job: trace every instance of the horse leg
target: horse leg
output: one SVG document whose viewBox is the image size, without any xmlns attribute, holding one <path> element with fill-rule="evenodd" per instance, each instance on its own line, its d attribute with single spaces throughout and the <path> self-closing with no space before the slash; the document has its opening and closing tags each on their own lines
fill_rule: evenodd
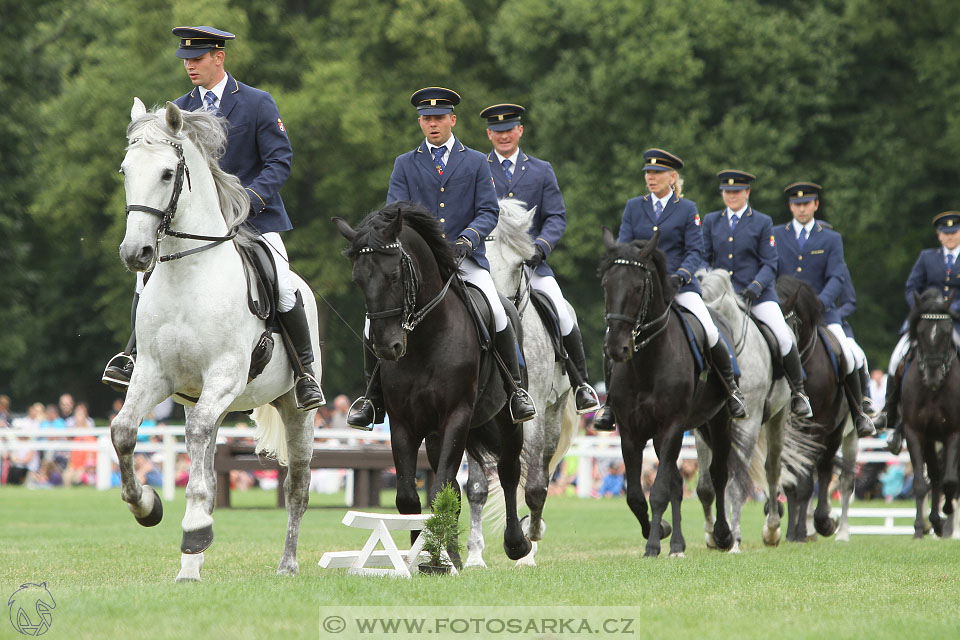
<svg viewBox="0 0 960 640">
<path fill-rule="evenodd" d="M 542 517 L 549 486 L 549 464 L 556 447 L 547 447 L 545 439 L 545 414 L 523 425 L 524 439 L 522 457 L 527 461 L 524 482 L 525 502 L 530 512 L 520 520 L 522 532 L 531 542 L 531 552 L 517 561 L 516 566 L 536 566 L 535 556 L 538 549 L 538 543 L 542 538 L 546 527 Z"/>
<path fill-rule="evenodd" d="M 733 546 L 734 540 L 727 520 L 726 503 L 726 493 L 729 470 L 729 457 L 731 449 L 730 436 L 730 420 L 726 411 L 719 411 L 709 422 L 713 454 L 713 458 L 709 470 L 716 494 L 716 521 L 713 534 L 714 539 L 719 549 L 728 550 Z"/>
<path fill-rule="evenodd" d="M 941 461 L 938 455 L 932 438 L 927 438 L 925 442 L 925 457 L 927 465 L 927 473 L 930 483 L 930 507 L 929 518 L 930 528 L 937 537 L 942 537 L 944 523 L 940 513 L 942 490 L 943 471 L 941 467 Z"/>
<path fill-rule="evenodd" d="M 695 442 L 700 473 L 698 475 L 697 494 L 703 508 L 704 518 L 705 541 L 707 548 L 717 548 L 713 536 L 714 525 L 713 504 L 715 497 L 715 491 L 710 474 L 704 471 L 710 468 L 713 454 L 702 430 L 707 427 L 703 426 L 695 430 Z"/>
<path fill-rule="evenodd" d="M 135 370 L 122 408 L 110 425 L 112 442 L 118 457 L 118 463 L 121 475 L 121 495 L 138 522 L 145 527 L 154 526 L 161 521 L 163 512 L 161 500 L 152 487 L 141 485 L 134 471 L 133 453 L 137 440 L 137 432 L 140 424 L 149 411 L 172 393 L 171 389 L 148 369 L 148 363 L 144 360 Z"/>
<path fill-rule="evenodd" d="M 796 485 L 784 486 L 784 492 L 787 502 L 787 533 L 786 538 L 788 542 L 795 542 L 799 541 L 798 519 L 799 505 L 798 493 Z"/>
<path fill-rule="evenodd" d="M 297 549 L 301 521 L 308 504 L 311 474 L 310 467 L 313 451 L 314 432 L 313 427 L 315 410 L 303 411 L 297 409 L 295 391 L 291 390 L 275 402 L 285 426 L 288 455 L 288 471 L 284 484 L 285 500 L 288 517 L 288 523 L 283 553 L 276 575 L 296 575 L 300 569 L 297 560 Z"/>
<path fill-rule="evenodd" d="M 839 526 L 836 535 L 836 541 L 848 542 L 850 538 L 849 525 L 849 506 L 855 486 L 855 468 L 858 449 L 858 440 L 855 429 L 845 427 L 841 448 L 843 461 L 839 480 L 841 493 L 841 514 Z"/>
<path fill-rule="evenodd" d="M 830 487 L 833 476 L 833 456 L 824 455 L 818 461 L 817 468 L 818 486 L 817 505 L 814 514 L 814 528 L 821 536 L 828 537 L 835 533 L 837 526 L 837 520 L 831 518 Z M 837 449 L 828 445 L 827 450 L 832 452 Z"/>
<path fill-rule="evenodd" d="M 795 490 L 796 499 L 795 500 L 796 505 L 795 514 L 791 511 L 791 519 L 796 518 L 794 522 L 794 542 L 807 542 L 807 521 L 808 509 L 812 497 L 814 484 L 811 470 L 811 472 L 798 479 Z"/>
<path fill-rule="evenodd" d="M 482 556 L 485 545 L 482 527 L 482 512 L 488 496 L 489 484 L 483 462 L 468 454 L 468 477 L 466 491 L 470 509 L 470 531 L 467 545 L 468 557 L 464 567 L 474 567 L 487 568 Z"/>
<path fill-rule="evenodd" d="M 677 472 L 676 465 L 683 434 L 682 425 L 668 424 L 665 429 L 666 436 L 658 448 L 655 440 L 659 462 L 658 471 L 650 494 L 651 516 L 650 536 L 648 538 L 645 553 L 645 557 L 657 557 L 660 552 L 661 526 L 663 515 L 670 498 L 672 475 Z"/>
<path fill-rule="evenodd" d="M 783 445 L 783 431 L 786 419 L 786 408 L 767 423 L 767 445 L 765 463 L 765 469 L 767 485 L 766 496 L 766 517 L 762 530 L 762 540 L 766 546 L 778 546 L 781 538 L 781 518 L 783 514 L 782 506 L 779 500 L 781 464 Z"/>
<path fill-rule="evenodd" d="M 944 455 L 943 491 L 944 499 L 944 503 L 943 510 L 946 515 L 952 516 L 954 511 L 953 501 L 958 492 L 958 454 L 960 454 L 960 432 L 955 431 L 946 436 L 943 449 Z"/>
<path fill-rule="evenodd" d="M 520 460 L 523 444 L 523 435 L 522 426 L 512 422 L 509 413 L 509 407 L 505 407 L 495 418 L 500 433 L 501 449 L 498 464 L 498 472 L 503 490 L 506 515 L 506 522 L 503 545 L 506 555 L 512 560 L 518 560 L 531 553 L 532 543 L 524 534 L 517 513 L 517 494 L 521 473 L 521 464 Z"/>
<path fill-rule="evenodd" d="M 420 441 L 414 442 L 407 427 L 395 419 L 391 426 L 391 445 L 397 476 L 397 493 L 395 501 L 398 513 L 406 515 L 411 514 L 421 514 L 422 507 L 416 485 L 417 461 Z M 411 532 L 411 545 L 415 542 L 420 533 L 418 529 Z M 430 457 L 431 448 L 430 443 L 431 439 L 427 437 L 427 455 Z M 431 467 L 436 471 L 434 460 L 431 456 Z"/>
<path fill-rule="evenodd" d="M 629 431 L 623 429 L 621 424 L 621 448 L 625 469 L 626 493 L 628 505 L 640 524 L 643 538 L 648 540 L 650 533 L 650 523 L 646 500 L 643 492 L 642 479 L 643 450 L 646 441 L 637 442 Z"/>
<path fill-rule="evenodd" d="M 923 539 L 926 529 L 923 516 L 924 500 L 929 488 L 926 478 L 926 473 L 924 447 L 925 443 L 921 439 L 920 435 L 915 430 L 907 428 L 906 423 L 903 428 L 914 473 L 913 490 L 916 506 L 915 530 L 914 539 Z"/>
<path fill-rule="evenodd" d="M 673 530 L 670 542 L 670 557 L 685 557 L 685 539 L 682 534 L 681 517 L 681 506 L 683 494 L 683 480 L 678 468 L 674 465 L 671 482 L 671 493 L 670 497 L 672 525 Z M 663 530 L 666 523 L 661 523 L 661 535 L 663 534 Z"/>
</svg>

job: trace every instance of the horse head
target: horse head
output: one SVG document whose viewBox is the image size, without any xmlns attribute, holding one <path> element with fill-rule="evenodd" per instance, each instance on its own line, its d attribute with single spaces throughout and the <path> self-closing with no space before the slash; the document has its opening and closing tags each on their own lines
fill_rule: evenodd
<svg viewBox="0 0 960 640">
<path fill-rule="evenodd" d="M 700 277 L 700 281 L 703 299 L 706 305 L 716 310 L 726 318 L 732 319 L 745 312 L 745 305 L 735 293 L 729 272 L 723 269 L 714 269 L 707 272 Z"/>
<path fill-rule="evenodd" d="M 486 256 L 490 264 L 491 275 L 498 290 L 505 295 L 510 296 L 517 291 L 520 285 L 523 263 L 533 257 L 536 252 L 536 246 L 529 234 L 529 228 L 537 208 L 527 209 L 525 203 L 515 199 L 504 199 L 499 201 L 500 213 L 497 226 L 494 231 L 492 237 L 486 239 Z"/>
<path fill-rule="evenodd" d="M 956 356 L 956 348 L 953 343 L 953 321 L 947 302 L 936 289 L 929 289 L 920 296 L 914 295 L 914 303 L 909 320 L 910 338 L 916 341 L 919 367 L 924 385 L 933 391 L 938 390 L 943 384 Z"/>
<path fill-rule="evenodd" d="M 654 336 L 662 330 L 669 305 L 664 293 L 670 289 L 666 281 L 666 260 L 664 254 L 657 249 L 660 233 L 658 229 L 648 241 L 635 240 L 627 244 L 618 243 L 609 228 L 603 226 L 602 239 L 605 250 L 598 269 L 605 297 L 605 317 L 607 328 L 604 344 L 604 352 L 617 363 L 629 360 L 637 348 L 637 338 L 650 329 Z M 648 323 L 647 318 L 652 315 L 654 319 Z"/>
<path fill-rule="evenodd" d="M 817 327 L 822 323 L 824 306 L 811 286 L 800 279 L 790 276 L 779 276 L 775 284 L 776 291 L 781 301 L 780 305 L 784 315 L 784 319 L 795 335 L 803 356 L 808 344 L 812 342 L 816 336 Z"/>
</svg>

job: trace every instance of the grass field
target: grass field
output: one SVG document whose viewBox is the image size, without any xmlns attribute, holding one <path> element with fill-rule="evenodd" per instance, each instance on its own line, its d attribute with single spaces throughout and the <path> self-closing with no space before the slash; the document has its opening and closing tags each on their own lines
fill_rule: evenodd
<svg viewBox="0 0 960 640">
<path fill-rule="evenodd" d="M 955 638 L 960 636 L 960 542 L 927 538 L 856 536 L 847 544 L 826 540 L 767 549 L 760 543 L 761 506 L 751 502 L 745 511 L 743 553 L 734 556 L 705 549 L 702 533 L 702 514 L 696 499 L 684 502 L 684 531 L 688 544 L 686 558 L 645 559 L 639 527 L 622 499 L 586 500 L 562 497 L 548 500 L 545 516 L 549 527 L 535 568 L 515 570 L 502 552 L 499 540 L 488 537 L 486 555 L 489 570 L 467 570 L 459 577 L 419 576 L 406 580 L 347 576 L 344 570 L 321 570 L 316 564 L 324 551 L 359 549 L 367 534 L 338 524 L 344 512 L 342 497 L 314 495 L 302 527 L 299 550 L 300 576 L 280 579 L 274 575 L 285 529 L 285 512 L 270 507 L 274 492 L 234 492 L 234 508 L 215 512 L 216 541 L 206 555 L 202 584 L 176 584 L 183 496 L 165 504 L 165 518 L 159 526 L 148 530 L 137 525 L 116 490 L 101 492 L 89 489 L 41 491 L 3 487 L 0 496 L 0 599 L 13 593 L 21 583 L 45 581 L 57 604 L 47 638 L 318 638 L 318 607 L 337 605 L 443 605 L 453 614 L 462 605 L 615 605 L 635 607 L 639 634 L 662 638 Z M 0 638 L 22 637 L 8 622 L 0 620 Z M 392 497 L 385 492 L 383 504 L 392 504 Z"/>
</svg>

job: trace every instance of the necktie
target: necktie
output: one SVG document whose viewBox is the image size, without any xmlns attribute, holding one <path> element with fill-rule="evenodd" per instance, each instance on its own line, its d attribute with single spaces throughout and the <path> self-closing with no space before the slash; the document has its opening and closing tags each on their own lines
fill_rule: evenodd
<svg viewBox="0 0 960 640">
<path fill-rule="evenodd" d="M 947 275 L 950 275 L 955 261 L 954 255 L 951 253 L 946 254 L 946 267 Z"/>
<path fill-rule="evenodd" d="M 433 155 L 435 167 L 438 172 L 438 174 L 442 175 L 445 164 L 443 161 L 443 155 L 446 149 L 447 148 L 440 146 L 442 147 L 435 147 L 433 150 Z"/>
<path fill-rule="evenodd" d="M 658 220 L 663 210 L 663 206 L 659 200 L 657 200 L 654 205 L 655 218 Z"/>
<path fill-rule="evenodd" d="M 730 227 L 731 231 L 734 229 L 737 224 L 739 217 L 738 215 L 734 214 L 730 216 Z"/>
<path fill-rule="evenodd" d="M 807 239 L 807 231 L 804 227 L 798 237 L 798 246 L 802 249 Z"/>
<path fill-rule="evenodd" d="M 216 95 L 211 91 L 207 91 L 204 97 L 204 107 L 206 111 L 212 112 L 216 110 Z"/>
<path fill-rule="evenodd" d="M 513 173 L 511 169 L 512 162 L 508 159 L 504 159 L 502 162 L 502 165 L 508 180 L 512 180 Z"/>
</svg>

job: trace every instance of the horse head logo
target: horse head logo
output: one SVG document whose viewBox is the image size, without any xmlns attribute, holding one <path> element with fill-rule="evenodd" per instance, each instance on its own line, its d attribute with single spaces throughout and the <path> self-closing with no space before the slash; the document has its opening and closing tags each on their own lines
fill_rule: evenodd
<svg viewBox="0 0 960 640">
<path fill-rule="evenodd" d="M 8 601 L 9 613 L 11 623 L 16 630 L 23 635 L 34 636 L 42 635 L 48 631 L 52 622 L 52 610 L 57 606 L 44 581 L 40 584 L 28 583 L 21 585 L 19 589 L 12 594 Z"/>
</svg>

